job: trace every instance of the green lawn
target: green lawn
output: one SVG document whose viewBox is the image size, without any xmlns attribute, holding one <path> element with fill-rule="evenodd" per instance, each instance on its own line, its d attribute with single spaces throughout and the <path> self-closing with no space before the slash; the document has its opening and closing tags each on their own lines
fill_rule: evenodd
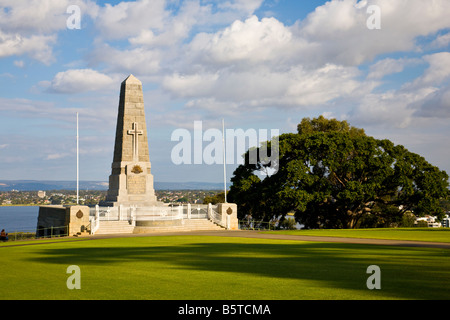
<svg viewBox="0 0 450 320">
<path fill-rule="evenodd" d="M 23 246 L 0 246 L 1 261 L 0 280 L 3 286 L 3 299 L 125 299 L 219 300 L 240 299 L 250 300 L 355 299 L 450 299 L 450 250 L 316 242 L 200 236 L 156 236 L 79 241 L 44 241 L 40 244 Z M 369 276 L 366 272 L 368 265 L 378 265 L 381 269 L 381 290 L 369 290 L 365 283 Z M 66 272 L 69 265 L 78 265 L 81 271 L 81 290 L 69 290 L 65 284 L 69 276 Z"/>
<path fill-rule="evenodd" d="M 262 233 L 288 234 L 291 235 L 318 236 L 340 237 L 355 238 L 381 239 L 396 240 L 426 241 L 429 242 L 443 242 L 450 243 L 450 228 L 375 228 L 371 229 L 331 229 L 309 230 L 289 230 L 265 231 Z"/>
</svg>

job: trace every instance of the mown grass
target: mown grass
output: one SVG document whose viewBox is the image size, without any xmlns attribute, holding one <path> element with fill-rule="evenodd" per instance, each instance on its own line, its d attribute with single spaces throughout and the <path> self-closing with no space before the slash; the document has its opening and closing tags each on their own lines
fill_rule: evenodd
<svg viewBox="0 0 450 320">
<path fill-rule="evenodd" d="M 272 300 L 411 299 L 450 299 L 448 284 L 450 280 L 450 250 L 443 249 L 399 247 L 265 239 L 201 236 L 154 236 L 150 237 L 120 238 L 79 241 L 44 241 L 40 244 L 21 246 L 5 246 L 0 248 L 1 259 L 0 278 L 4 291 L 2 299 L 101 299 L 208 300 L 249 300 Z M 366 285 L 368 266 L 376 264 L 381 268 L 381 290 L 369 290 Z M 69 276 L 66 272 L 69 265 L 79 265 L 81 272 L 81 290 L 69 290 L 65 284 Z"/>
<path fill-rule="evenodd" d="M 439 242 L 450 243 L 450 228 L 375 228 L 371 229 L 329 229 L 307 230 L 288 230 L 266 231 L 262 233 L 269 233 L 293 235 L 316 236 L 341 237 L 352 238 L 378 239 L 397 240 L 423 241 L 430 242 Z"/>
</svg>

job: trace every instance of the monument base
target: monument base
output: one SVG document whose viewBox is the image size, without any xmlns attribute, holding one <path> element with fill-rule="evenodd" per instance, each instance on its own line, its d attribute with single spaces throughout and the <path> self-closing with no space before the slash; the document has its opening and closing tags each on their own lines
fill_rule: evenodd
<svg viewBox="0 0 450 320">
<path fill-rule="evenodd" d="M 125 202 L 127 201 L 121 202 L 106 201 L 108 200 L 104 201 L 100 201 L 98 206 L 105 207 L 120 207 L 121 205 L 124 207 L 134 207 L 138 208 L 147 207 L 156 207 L 167 206 L 167 204 L 162 202 L 157 201 L 141 202 L 129 202 L 131 201 Z"/>
<path fill-rule="evenodd" d="M 169 227 L 182 226 L 183 224 L 183 220 L 181 219 L 177 219 L 179 220 L 159 220 L 155 221 L 137 220 L 135 224 L 136 226 L 137 227 Z"/>
</svg>

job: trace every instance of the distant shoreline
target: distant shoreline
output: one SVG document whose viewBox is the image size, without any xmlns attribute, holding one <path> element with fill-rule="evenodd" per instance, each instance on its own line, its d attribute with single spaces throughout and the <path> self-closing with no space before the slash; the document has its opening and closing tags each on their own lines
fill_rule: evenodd
<svg viewBox="0 0 450 320">
<path fill-rule="evenodd" d="M 41 206 L 38 204 L 5 204 L 7 205 L 2 204 L 1 206 L 0 204 L 0 207 L 6 207 L 21 206 Z"/>
</svg>

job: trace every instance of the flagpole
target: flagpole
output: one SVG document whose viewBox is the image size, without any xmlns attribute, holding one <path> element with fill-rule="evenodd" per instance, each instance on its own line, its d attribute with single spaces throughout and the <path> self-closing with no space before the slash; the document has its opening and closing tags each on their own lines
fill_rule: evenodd
<svg viewBox="0 0 450 320">
<path fill-rule="evenodd" d="M 77 119 L 77 137 L 76 135 L 77 143 L 77 201 L 77 206 L 79 203 L 79 133 L 78 116 L 78 112 L 76 113 Z"/>
<path fill-rule="evenodd" d="M 222 125 L 223 129 L 222 133 L 223 151 L 223 160 L 224 170 L 223 168 L 224 174 L 224 195 L 225 203 L 227 203 L 227 195 L 226 176 L 226 156 L 225 149 L 226 151 L 225 144 L 225 132 L 224 119 L 222 119 Z"/>
</svg>

